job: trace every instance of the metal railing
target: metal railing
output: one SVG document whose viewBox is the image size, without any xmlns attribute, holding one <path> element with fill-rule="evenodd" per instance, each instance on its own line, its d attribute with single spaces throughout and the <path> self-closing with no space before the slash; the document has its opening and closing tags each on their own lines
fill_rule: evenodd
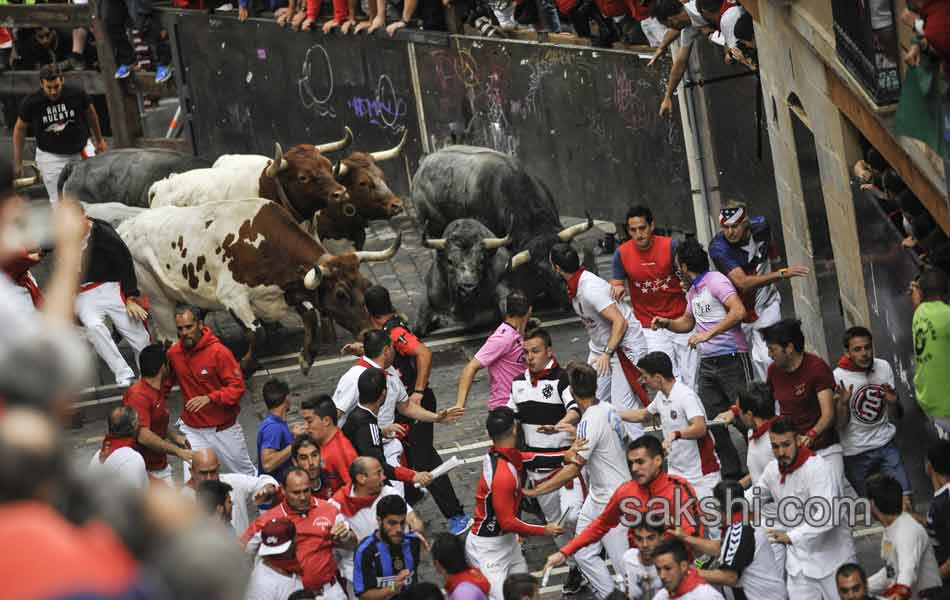
<svg viewBox="0 0 950 600">
<path fill-rule="evenodd" d="M 852 73 L 875 103 L 880 106 L 897 103 L 900 97 L 901 83 L 899 67 L 900 55 L 895 19 L 893 0 L 835 0 L 832 4 L 833 9 L 835 38 L 838 57 L 848 70 Z"/>
</svg>

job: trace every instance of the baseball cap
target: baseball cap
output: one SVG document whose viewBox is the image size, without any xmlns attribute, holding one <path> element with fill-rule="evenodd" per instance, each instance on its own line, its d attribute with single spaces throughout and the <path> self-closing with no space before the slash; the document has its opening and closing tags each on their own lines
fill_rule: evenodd
<svg viewBox="0 0 950 600">
<path fill-rule="evenodd" d="M 283 518 L 273 518 L 264 525 L 261 531 L 261 536 L 262 542 L 258 552 L 259 556 L 269 556 L 282 554 L 288 550 L 294 540 L 296 532 L 294 524 L 289 519 Z"/>
</svg>

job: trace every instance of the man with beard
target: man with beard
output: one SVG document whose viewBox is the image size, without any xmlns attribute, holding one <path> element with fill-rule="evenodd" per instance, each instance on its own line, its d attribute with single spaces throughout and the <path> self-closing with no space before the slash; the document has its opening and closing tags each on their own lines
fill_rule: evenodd
<svg viewBox="0 0 950 600">
<path fill-rule="evenodd" d="M 724 600 L 723 595 L 705 581 L 690 563 L 687 550 L 683 543 L 677 540 L 668 540 L 660 545 L 655 552 L 654 561 L 664 588 L 655 596 L 654 600 L 669 600 L 673 598 L 680 600 Z"/>
<path fill-rule="evenodd" d="M 422 540 L 412 532 L 405 533 L 408 509 L 404 500 L 396 493 L 382 497 L 376 506 L 378 529 L 360 543 L 354 555 L 353 591 L 362 600 L 408 600 L 412 597 L 408 590 L 416 579 Z"/>
<path fill-rule="evenodd" d="M 399 495 L 399 491 L 387 484 L 382 465 L 376 458 L 362 456 L 355 459 L 350 467 L 352 485 L 337 491 L 331 499 L 340 506 L 341 512 L 358 539 L 362 540 L 371 535 L 378 528 L 376 509 L 380 501 L 390 495 Z M 352 552 L 344 551 L 340 553 L 339 567 L 343 577 L 354 584 L 354 557 Z M 421 533 L 424 527 L 420 518 L 408 506 L 405 518 L 412 531 Z"/>
<path fill-rule="evenodd" d="M 653 561 L 656 548 L 663 541 L 666 527 L 662 525 L 651 525 L 647 522 L 643 522 L 634 526 L 630 529 L 634 545 L 624 554 L 623 563 L 623 570 L 627 593 L 627 597 L 631 600 L 653 600 L 663 586 Z"/>
<path fill-rule="evenodd" d="M 789 600 L 833 600 L 837 595 L 835 572 L 841 564 L 855 561 L 856 552 L 850 529 L 846 522 L 839 522 L 828 508 L 823 521 L 814 526 L 803 519 L 781 524 L 786 531 L 768 530 L 769 540 L 787 545 L 786 566 Z M 799 446 L 797 430 L 784 416 L 771 424 L 769 436 L 776 461 L 768 464 L 760 480 L 754 484 L 763 500 L 774 500 L 779 503 L 793 497 L 797 498 L 800 506 L 804 499 L 821 498 L 828 502 L 841 496 L 840 482 L 827 462 L 806 446 Z M 779 520 L 784 518 L 783 511 L 779 511 Z"/>
<path fill-rule="evenodd" d="M 872 596 L 869 595 L 867 589 L 867 576 L 862 567 L 855 563 L 847 563 L 838 568 L 836 575 L 836 583 L 840 600 L 873 600 Z"/>
</svg>

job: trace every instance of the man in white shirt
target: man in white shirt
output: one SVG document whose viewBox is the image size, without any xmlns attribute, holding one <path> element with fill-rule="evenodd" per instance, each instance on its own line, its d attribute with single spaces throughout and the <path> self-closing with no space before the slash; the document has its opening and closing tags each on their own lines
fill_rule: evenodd
<svg viewBox="0 0 950 600">
<path fill-rule="evenodd" d="M 894 441 L 896 429 L 890 418 L 899 419 L 903 413 L 895 388 L 894 372 L 888 362 L 874 356 L 872 334 L 866 327 L 856 326 L 848 329 L 844 336 L 845 353 L 840 359 L 832 374 L 841 391 L 835 401 L 835 422 L 843 449 L 845 474 L 853 487 L 862 496 L 866 495 L 865 484 L 868 477 L 878 471 L 894 478 L 901 484 L 904 495 L 905 509 L 911 509 L 912 489 L 899 451 Z"/>
<path fill-rule="evenodd" d="M 90 470 L 97 474 L 107 474 L 133 488 L 146 489 L 150 483 L 143 456 L 135 448 L 138 423 L 137 415 L 132 408 L 122 405 L 111 410 L 107 419 L 107 433 L 100 449 L 95 453 L 90 462 Z"/>
<path fill-rule="evenodd" d="M 672 113 L 672 98 L 686 70 L 694 41 L 712 29 L 702 16 L 696 6 L 696 0 L 685 3 L 675 0 L 654 0 L 649 14 L 668 29 L 662 41 L 649 63 L 651 67 L 674 41 L 680 42 L 673 55 L 673 61 L 664 97 L 659 108 L 660 117 Z"/>
<path fill-rule="evenodd" d="M 296 591 L 304 589 L 300 575 L 285 569 L 288 562 L 296 561 L 295 554 L 296 527 L 292 521 L 285 517 L 269 519 L 260 532 L 260 545 L 257 551 L 258 560 L 255 564 L 249 581 L 245 600 L 285 600 Z"/>
<path fill-rule="evenodd" d="M 784 572 L 776 563 L 766 531 L 753 526 L 750 521 L 752 516 L 743 498 L 744 490 L 738 482 L 726 480 L 718 483 L 712 491 L 721 515 L 722 531 L 720 539 L 706 539 L 684 534 L 681 528 L 674 529 L 674 535 L 690 546 L 698 553 L 720 557 L 717 568 L 710 570 L 699 569 L 699 574 L 709 583 L 743 591 L 747 598 L 759 600 L 787 600 Z"/>
<path fill-rule="evenodd" d="M 382 465 L 374 457 L 360 456 L 350 465 L 350 474 L 353 484 L 348 488 L 341 488 L 330 498 L 340 506 L 340 510 L 351 530 L 355 532 L 357 539 L 362 540 L 371 535 L 378 529 L 376 506 L 380 499 L 388 495 L 402 495 L 394 487 L 387 485 Z M 338 567 L 342 575 L 352 586 L 353 578 L 353 550 L 338 548 L 334 551 L 338 558 Z M 408 504 L 406 520 L 410 530 L 418 534 L 423 534 L 423 522 Z"/>
<path fill-rule="evenodd" d="M 888 598 L 898 597 L 904 600 L 913 600 L 930 596 L 922 593 L 927 590 L 933 590 L 942 586 L 941 576 L 930 538 L 925 528 L 913 518 L 911 514 L 902 510 L 902 486 L 896 479 L 879 473 L 867 480 L 866 491 L 871 503 L 871 514 L 885 527 L 881 543 L 881 556 L 885 566 L 868 578 L 869 593 L 883 595 Z"/>
<path fill-rule="evenodd" d="M 586 473 L 589 489 L 577 520 L 575 534 L 580 533 L 604 511 L 615 490 L 631 479 L 626 467 L 626 455 L 623 442 L 622 421 L 611 405 L 597 400 L 597 373 L 590 365 L 573 363 L 568 368 L 572 393 L 582 416 L 577 428 L 577 438 L 586 440 L 587 448 L 577 452 L 576 462 L 567 465 L 546 481 L 531 489 L 524 490 L 525 496 L 536 497 L 553 492 L 579 475 L 583 467 Z M 582 572 L 599 598 L 604 598 L 615 588 L 615 582 L 600 554 L 601 549 L 606 549 L 608 557 L 619 573 L 628 544 L 625 528 L 620 523 L 605 534 L 602 539 L 578 550 L 574 556 Z"/>
<path fill-rule="evenodd" d="M 657 393 L 652 402 L 644 409 L 626 411 L 620 415 L 626 420 L 642 422 L 659 415 L 664 438 L 663 445 L 667 453 L 668 472 L 683 477 L 693 486 L 699 500 L 712 495 L 713 488 L 720 480 L 720 466 L 715 451 L 713 439 L 707 428 L 705 410 L 699 398 L 693 390 L 674 377 L 672 361 L 668 355 L 662 352 L 651 352 L 642 358 L 637 365 L 643 375 L 644 387 Z"/>
<path fill-rule="evenodd" d="M 723 595 L 703 579 L 695 568 L 691 564 L 687 550 L 682 542 L 674 539 L 665 541 L 658 546 L 655 552 L 654 561 L 664 588 L 655 596 L 654 600 L 669 600 L 673 598 L 680 600 L 724 600 Z"/>
<path fill-rule="evenodd" d="M 252 501 L 255 508 L 270 502 L 277 493 L 279 486 L 277 481 L 269 475 L 252 476 L 239 473 L 229 473 L 221 474 L 219 460 L 213 448 L 204 448 L 194 452 L 190 479 L 181 489 L 182 494 L 193 499 L 198 485 L 205 480 L 220 480 L 232 486 L 231 497 L 233 505 L 231 520 L 231 526 L 238 535 L 244 532 L 250 524 L 249 505 Z"/>
<path fill-rule="evenodd" d="M 776 461 L 768 464 L 760 480 L 754 484 L 758 488 L 763 499 L 772 499 L 779 503 L 794 502 L 805 510 L 821 508 L 823 514 L 804 520 L 802 510 L 781 510 L 778 515 L 785 530 L 768 529 L 770 541 L 786 544 L 787 548 L 786 566 L 789 600 L 834 600 L 837 595 L 835 572 L 841 564 L 855 561 L 856 551 L 848 523 L 832 518 L 831 501 L 841 496 L 840 482 L 826 461 L 806 447 L 799 447 L 796 429 L 790 421 L 780 417 L 771 425 L 769 435 Z M 802 502 L 807 501 L 812 504 L 803 507 Z"/>
<path fill-rule="evenodd" d="M 398 372 L 393 366 L 395 351 L 389 336 L 384 330 L 374 329 L 364 334 L 363 349 L 364 355 L 340 378 L 333 396 L 333 401 L 337 408 L 339 417 L 338 426 L 342 428 L 348 416 L 358 406 L 359 400 L 358 381 L 360 376 L 367 368 L 378 368 L 386 373 L 386 396 L 377 416 L 379 428 L 384 438 L 383 449 L 387 464 L 394 467 L 399 466 L 403 448 L 400 439 L 406 436 L 405 426 L 395 423 L 395 415 L 396 411 L 408 418 L 428 422 L 452 422 L 464 415 L 464 409 L 455 407 L 434 413 L 422 408 L 419 404 L 408 402 L 408 394 Z"/>
<path fill-rule="evenodd" d="M 560 243 L 552 247 L 550 258 L 553 270 L 566 280 L 568 293 L 574 310 L 586 327 L 589 338 L 588 363 L 594 366 L 598 375 L 597 388 L 597 398 L 611 403 L 617 411 L 641 408 L 649 403 L 649 398 L 639 382 L 640 374 L 635 364 L 646 353 L 647 343 L 640 324 L 629 305 L 614 301 L 610 283 L 581 267 L 579 256 L 570 244 Z M 644 433 L 642 427 L 634 423 L 626 423 L 627 437 L 635 439 Z"/>
<path fill-rule="evenodd" d="M 663 586 L 653 561 L 655 549 L 661 542 L 667 527 L 659 525 L 651 525 L 645 520 L 630 528 L 635 545 L 624 554 L 623 563 L 623 570 L 628 600 L 653 600 Z"/>
</svg>

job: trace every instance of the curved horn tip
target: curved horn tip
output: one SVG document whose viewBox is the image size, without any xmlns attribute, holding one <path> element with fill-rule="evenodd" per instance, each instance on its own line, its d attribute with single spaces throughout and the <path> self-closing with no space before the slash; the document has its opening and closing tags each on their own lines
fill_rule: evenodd
<svg viewBox="0 0 950 600">
<path fill-rule="evenodd" d="M 517 253 L 511 257 L 508 269 L 513 270 L 523 265 L 528 263 L 531 259 L 530 250 L 524 250 Z"/>
<path fill-rule="evenodd" d="M 444 250 L 447 242 L 444 238 L 435 238 L 431 239 L 427 238 L 423 238 L 422 241 L 423 246 L 430 249 L 440 250 Z"/>
<path fill-rule="evenodd" d="M 323 278 L 323 267 L 319 268 L 313 268 L 308 271 L 304 278 L 304 286 L 309 290 L 316 290 Z"/>
</svg>

